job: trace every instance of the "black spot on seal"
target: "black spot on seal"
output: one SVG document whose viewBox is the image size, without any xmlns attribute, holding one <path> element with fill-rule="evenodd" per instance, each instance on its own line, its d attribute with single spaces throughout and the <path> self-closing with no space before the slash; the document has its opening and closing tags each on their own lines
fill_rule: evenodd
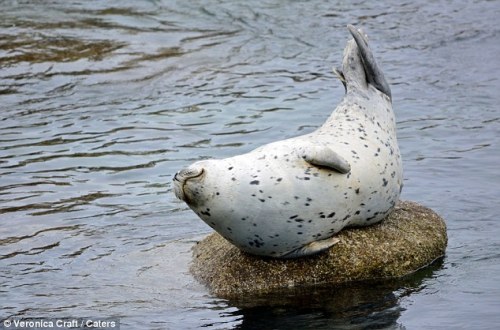
<svg viewBox="0 0 500 330">
<path fill-rule="evenodd" d="M 202 214 L 210 217 L 211 216 L 210 212 L 210 208 L 208 208 L 204 211 L 199 212 Z"/>
</svg>

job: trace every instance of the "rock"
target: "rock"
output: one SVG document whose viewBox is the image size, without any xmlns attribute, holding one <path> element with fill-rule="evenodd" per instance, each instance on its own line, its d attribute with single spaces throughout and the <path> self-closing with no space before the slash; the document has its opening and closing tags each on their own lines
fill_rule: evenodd
<svg viewBox="0 0 500 330">
<path fill-rule="evenodd" d="M 444 255 L 447 242 L 446 224 L 443 219 L 430 209 L 413 202 L 401 201 L 390 215 L 380 223 L 368 227 L 344 229 L 337 236 L 341 241 L 327 251 L 314 256 L 288 260 L 264 258 L 243 253 L 215 232 L 199 242 L 193 249 L 193 261 L 190 269 L 195 278 L 206 285 L 213 294 L 227 298 L 245 294 L 260 294 L 283 288 L 321 284 L 339 284 L 355 281 L 372 280 L 402 277 L 430 264 Z"/>
</svg>

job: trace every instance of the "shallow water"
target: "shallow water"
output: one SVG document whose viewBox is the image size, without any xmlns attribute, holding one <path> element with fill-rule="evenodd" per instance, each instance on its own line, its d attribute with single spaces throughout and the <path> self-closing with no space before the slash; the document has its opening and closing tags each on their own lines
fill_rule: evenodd
<svg viewBox="0 0 500 330">
<path fill-rule="evenodd" d="M 29 1 L 3 1 L 0 16 L 0 310 L 0 319 L 11 317 L 45 317 L 120 316 L 122 328 L 195 329 L 260 328 L 313 329 L 407 328 L 457 328 L 490 329 L 500 323 L 500 229 L 496 220 L 500 196 L 499 152 L 500 120 L 500 60 L 499 3 L 494 1 L 385 2 L 263 1 L 255 3 L 208 0 L 204 1 L 122 1 L 118 3 L 98 1 L 53 1 L 44 5 Z M 340 101 L 344 91 L 330 69 L 339 64 L 348 33 L 344 26 L 350 22 L 366 29 L 377 57 L 391 84 L 405 171 L 405 186 L 402 198 L 417 201 L 439 212 L 448 222 L 449 245 L 444 260 L 406 279 L 386 283 L 289 291 L 272 296 L 226 301 L 212 296 L 188 274 L 191 245 L 211 230 L 172 195 L 172 174 L 195 160 L 240 154 L 268 142 L 307 133 L 318 127 Z"/>
</svg>

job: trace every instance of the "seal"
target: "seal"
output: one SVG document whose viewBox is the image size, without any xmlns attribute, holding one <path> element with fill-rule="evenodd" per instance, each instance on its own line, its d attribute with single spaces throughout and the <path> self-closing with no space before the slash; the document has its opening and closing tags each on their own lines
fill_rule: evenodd
<svg viewBox="0 0 500 330">
<path fill-rule="evenodd" d="M 343 56 L 342 69 L 333 69 L 344 85 L 346 93 L 341 102 L 322 126 L 312 133 L 264 145 L 248 153 L 228 158 L 199 161 L 177 172 L 174 177 L 174 194 L 182 200 L 205 222 L 230 242 L 249 254 L 280 258 L 292 258 L 310 255 L 326 250 L 339 241 L 335 234 L 346 227 L 366 226 L 379 222 L 391 212 L 399 198 L 402 187 L 402 162 L 397 142 L 395 118 L 392 107 L 391 90 L 368 45 L 366 35 L 349 24 L 348 29 L 353 38 L 347 42 Z"/>
</svg>

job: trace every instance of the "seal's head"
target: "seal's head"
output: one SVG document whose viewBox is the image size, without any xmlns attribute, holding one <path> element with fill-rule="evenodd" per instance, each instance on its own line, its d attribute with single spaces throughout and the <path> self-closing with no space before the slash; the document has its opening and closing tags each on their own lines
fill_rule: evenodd
<svg viewBox="0 0 500 330">
<path fill-rule="evenodd" d="M 177 198 L 184 201 L 189 205 L 195 203 L 200 195 L 200 187 L 205 175 L 205 171 L 202 165 L 198 162 L 194 164 L 177 172 L 174 177 L 174 192 Z"/>
<path fill-rule="evenodd" d="M 226 168 L 227 168 L 225 159 L 211 159 L 196 162 L 183 169 L 176 173 L 173 180 L 174 186 L 174 192 L 177 198 L 183 201 L 192 209 L 196 212 L 213 206 L 214 201 L 219 199 L 219 195 L 228 191 L 237 194 L 237 189 L 235 183 L 228 178 Z"/>
</svg>

